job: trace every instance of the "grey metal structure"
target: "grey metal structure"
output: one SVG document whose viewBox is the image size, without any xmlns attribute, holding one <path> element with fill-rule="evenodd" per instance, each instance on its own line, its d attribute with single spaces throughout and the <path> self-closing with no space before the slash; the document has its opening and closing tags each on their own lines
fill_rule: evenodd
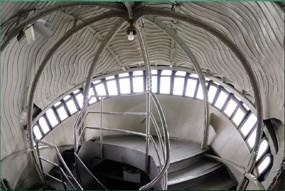
<svg viewBox="0 0 285 191">
<path fill-rule="evenodd" d="M 35 102 L 47 111 L 46 102 L 53 101 L 63 95 L 68 95 L 63 87 L 59 86 L 59 93 L 47 93 L 46 100 L 41 100 L 39 94 L 44 92 L 41 84 L 55 86 L 57 82 L 50 82 L 52 77 L 47 77 L 47 83 L 41 81 L 42 77 L 49 74 L 54 76 L 55 70 L 61 66 L 50 66 L 56 63 L 61 64 L 62 52 L 71 50 L 69 54 L 78 53 L 73 59 L 64 59 L 64 63 L 68 63 L 68 67 L 73 66 L 67 62 L 74 62 L 79 59 L 78 63 L 87 62 L 86 66 L 78 66 L 79 70 L 70 86 L 78 85 L 83 88 L 83 104 L 81 108 L 76 102 L 78 114 L 73 126 L 73 133 L 74 155 L 76 159 L 76 165 L 84 168 L 86 173 L 98 184 L 107 189 L 88 168 L 80 158 L 80 146 L 87 142 L 85 133 L 87 129 L 99 132 L 99 149 L 100 157 L 104 159 L 105 132 L 112 132 L 142 136 L 145 140 L 144 157 L 146 174 L 150 172 L 150 150 L 154 149 L 159 162 L 159 173 L 147 184 L 141 187 L 141 190 L 153 188 L 160 183 L 162 189 L 167 189 L 169 185 L 176 185 L 186 186 L 182 180 L 174 180 L 173 173 L 170 177 L 170 135 L 165 114 L 157 97 L 152 91 L 153 84 L 152 79 L 151 66 L 164 65 L 173 67 L 174 53 L 172 52 L 169 61 L 164 63 L 168 50 L 161 54 L 151 53 L 158 38 L 154 39 L 148 35 L 147 31 L 162 30 L 171 41 L 170 46 L 167 40 L 162 43 L 172 47 L 175 42 L 178 46 L 179 56 L 176 60 L 183 67 L 194 69 L 198 76 L 197 92 L 200 84 L 203 97 L 203 121 L 201 149 L 206 151 L 209 144 L 210 124 L 211 120 L 208 94 L 209 80 L 207 86 L 205 77 L 212 70 L 218 72 L 222 69 L 214 61 L 211 67 L 205 67 L 210 59 L 204 59 L 204 55 L 199 53 L 201 44 L 197 42 L 198 52 L 187 39 L 188 25 L 196 29 L 193 33 L 203 32 L 209 39 L 210 48 L 216 46 L 229 61 L 229 66 L 218 76 L 224 80 L 232 74 L 224 75 L 229 71 L 235 73 L 235 68 L 242 67 L 242 75 L 234 74 L 233 79 L 237 79 L 237 85 L 241 86 L 241 93 L 246 98 L 246 90 L 250 92 L 252 107 L 256 116 L 256 125 L 245 135 L 241 132 L 242 141 L 255 134 L 253 146 L 247 145 L 250 153 L 245 165 L 241 165 L 228 159 L 207 154 L 206 156 L 236 170 L 241 178 L 238 183 L 237 190 L 248 189 L 249 183 L 261 190 L 268 188 L 262 184 L 265 175 L 259 177 L 259 173 L 256 169 L 260 163 L 265 161 L 267 156 L 263 156 L 264 161 L 258 161 L 258 152 L 264 135 L 270 137 L 266 147 L 267 151 L 274 147 L 277 158 L 268 155 L 270 164 L 274 159 L 279 164 L 281 160 L 277 147 L 285 138 L 277 135 L 281 128 L 263 129 L 263 119 L 279 118 L 281 122 L 285 120 L 277 113 L 284 110 L 284 105 L 279 108 L 274 108 L 277 104 L 271 104 L 275 97 L 284 98 L 281 76 L 277 71 L 284 71 L 283 67 L 279 60 L 280 52 L 275 51 L 284 49 L 284 45 L 279 39 L 285 35 L 278 23 L 283 23 L 281 9 L 283 3 L 240 3 L 235 6 L 227 2 L 221 10 L 218 2 L 212 6 L 201 3 L 151 3 L 147 2 L 139 3 L 135 2 L 113 3 L 73 2 L 71 3 L 54 3 L 22 4 L 19 13 L 8 3 L 3 3 L 12 13 L 0 24 L 3 28 L 1 43 L 1 54 L 3 54 L 3 72 L 5 76 L 14 76 L 8 71 L 22 70 L 21 62 L 25 63 L 26 78 L 24 82 L 19 78 L 6 77 L 4 81 L 4 102 L 10 103 L 12 109 L 8 108 L 4 110 L 1 122 L 7 131 L 7 137 L 11 137 L 15 133 L 21 139 L 4 152 L 10 154 L 19 146 L 30 155 L 41 182 L 46 186 L 46 176 L 62 184 L 64 189 L 83 190 L 82 185 L 70 170 L 64 161 L 57 145 L 44 140 L 44 136 L 39 140 L 35 137 L 33 129 L 38 122 L 33 120 Z M 92 86 L 92 79 L 101 75 L 106 75 L 118 70 L 129 71 L 133 68 L 144 66 L 144 92 L 124 95 L 89 95 L 89 91 Z M 51 42 L 43 52 L 40 48 L 45 44 L 44 39 L 34 47 L 28 48 L 21 40 L 27 29 L 40 19 L 47 17 L 57 26 L 62 24 L 52 15 L 56 13 L 63 14 L 62 18 L 72 18 L 73 26 L 69 22 L 52 36 L 46 42 Z M 105 99 L 126 96 L 134 97 L 141 95 L 145 96 L 145 111 L 134 112 L 128 111 L 124 112 L 110 111 L 105 111 Z M 144 133 L 130 130 L 106 127 L 104 123 L 104 116 L 145 116 L 145 126 Z M 55 154 L 58 159 L 57 163 L 44 157 L 40 152 L 43 145 L 55 150 Z M 122 30 L 127 30 L 127 34 L 130 27 L 134 30 L 137 36 L 135 41 L 128 44 L 122 40 Z M 61 180 L 45 172 L 44 163 L 54 166 L 60 170 Z M 92 36 L 101 39 L 85 47 L 88 53 L 77 51 L 82 39 L 92 40 Z M 100 102 L 99 111 L 88 110 L 89 102 L 93 97 Z M 88 116 L 99 116 L 98 126 L 88 126 L 86 120 Z M 230 31 L 240 27 L 244 31 L 248 31 L 248 38 L 241 31 L 241 37 L 238 32 L 232 35 Z M 9 96 L 10 83 L 13 90 L 18 96 L 15 102 Z M 177 22 L 182 22 L 182 27 L 177 32 L 171 28 L 172 24 L 178 26 Z M 22 146 L 21 140 L 26 132 L 28 145 Z M 25 56 L 25 52 L 36 52 L 32 58 Z M 86 28 L 86 37 L 74 37 L 80 32 L 84 33 Z M 118 49 L 124 49 L 122 58 L 117 56 Z M 133 48 L 137 52 L 129 56 L 130 60 L 125 58 Z M 213 162 L 213 169 L 220 168 L 220 164 Z M 67 45 L 73 38 L 77 39 L 76 43 Z M 12 58 L 13 53 L 24 58 Z M 243 124 L 251 113 L 247 111 Z M 25 130 L 21 128 L 12 128 L 10 126 L 24 126 Z M 184 171 L 191 171 L 192 166 L 187 166 Z M 236 20 L 228 19 L 227 15 L 232 15 Z M 183 89 L 185 95 L 187 82 L 185 81 Z M 272 61 L 273 68 L 265 64 Z M 146 28 L 145 21 L 153 27 Z M 134 60 L 135 55 L 140 55 L 140 59 Z M 174 78 L 167 76 L 171 81 L 174 85 Z M 52 126 L 48 120 L 48 127 L 52 131 Z M 73 71 L 76 67 L 62 70 Z M 51 92 L 56 92 L 57 88 L 51 88 Z M 29 78 L 29 71 L 35 75 Z M 274 174 L 272 169 L 269 182 Z M 106 54 L 106 49 L 110 51 L 110 56 Z M 230 103 L 230 95 L 225 102 Z M 19 100 L 23 100 L 23 104 L 19 106 Z M 189 78 L 185 74 L 184 81 Z M 58 76 L 63 76 L 60 70 Z M 62 122 L 57 114 L 57 120 Z M 150 133 L 155 131 L 155 137 Z M 185 172 L 179 172 L 178 177 Z M 61 81 L 65 77 L 58 77 Z M 22 92 L 17 91 L 18 86 Z M 77 10 L 80 14 L 74 14 Z M 224 104 L 222 111 L 226 109 Z M 234 112 L 238 112 L 237 106 Z M 265 181 L 265 185 L 271 184 Z M 211 15 L 216 18 L 212 20 Z M 205 10 L 205 14 L 200 10 Z M 153 113 L 158 113 L 158 117 Z"/>
</svg>

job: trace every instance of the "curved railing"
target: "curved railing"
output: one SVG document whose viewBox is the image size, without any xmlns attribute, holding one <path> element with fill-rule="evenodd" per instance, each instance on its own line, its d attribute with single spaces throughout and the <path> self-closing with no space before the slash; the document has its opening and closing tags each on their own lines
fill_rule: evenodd
<svg viewBox="0 0 285 191">
<path fill-rule="evenodd" d="M 167 170 L 169 166 L 170 160 L 170 150 L 169 135 L 166 120 L 161 106 L 158 100 L 153 92 L 149 91 L 150 92 L 146 92 L 138 94 L 120 95 L 121 96 L 133 96 L 138 95 L 149 94 L 150 98 L 151 98 L 158 113 L 159 119 L 161 122 L 161 129 L 159 126 L 155 117 L 153 113 L 143 112 L 103 112 L 103 99 L 113 97 L 119 97 L 117 96 L 104 96 L 92 95 L 88 101 L 94 97 L 100 98 L 100 111 L 87 111 L 83 116 L 83 112 L 80 112 L 74 125 L 75 155 L 77 156 L 79 145 L 83 143 L 82 139 L 86 129 L 92 129 L 100 131 L 100 149 L 101 157 L 103 157 L 103 146 L 104 140 L 102 131 L 110 131 L 119 133 L 123 133 L 136 135 L 146 137 L 146 158 L 145 156 L 146 164 L 146 172 L 149 167 L 149 159 L 148 154 L 149 144 L 148 139 L 154 148 L 158 159 L 159 165 L 160 170 L 158 174 L 152 181 L 145 185 L 140 188 L 140 190 L 144 190 L 152 188 L 159 182 L 161 181 L 162 189 L 167 189 Z M 124 116 L 133 115 L 145 116 L 149 115 L 153 124 L 158 139 L 159 147 L 153 137 L 153 135 L 149 134 L 150 131 L 146 129 L 146 133 L 128 130 L 112 128 L 107 128 L 103 127 L 103 115 L 126 115 Z M 89 126 L 85 126 L 84 122 L 89 114 L 95 114 L 100 115 L 100 127 Z M 162 159 L 159 152 L 159 148 L 161 149 Z M 145 128 L 149 128 L 148 126 Z"/>
</svg>

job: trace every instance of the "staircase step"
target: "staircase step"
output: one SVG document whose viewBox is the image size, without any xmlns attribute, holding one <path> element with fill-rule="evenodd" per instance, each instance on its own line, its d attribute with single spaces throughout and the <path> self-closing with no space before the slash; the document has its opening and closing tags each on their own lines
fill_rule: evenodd
<svg viewBox="0 0 285 191">
<path fill-rule="evenodd" d="M 168 185 L 169 189 L 184 189 L 192 187 L 200 183 L 206 179 L 207 177 L 211 176 L 212 172 L 216 172 L 215 171 L 223 166 L 221 163 L 204 158 L 202 158 L 202 159 L 188 167 L 175 172 L 169 173 L 168 178 Z"/>
<path fill-rule="evenodd" d="M 198 185 L 191 187 L 191 189 L 196 190 L 226 190 L 231 189 L 237 185 L 237 182 L 233 180 L 232 179 L 229 175 L 225 167 L 223 167 L 214 172 L 211 177 L 208 178 L 204 181 Z"/>
<path fill-rule="evenodd" d="M 198 162 L 203 156 L 203 154 L 207 151 L 199 150 L 195 152 L 190 153 L 192 154 L 190 156 L 188 152 L 188 156 L 185 157 L 175 161 L 171 161 L 168 171 L 168 173 L 170 173 L 178 171 L 186 168 Z"/>
</svg>

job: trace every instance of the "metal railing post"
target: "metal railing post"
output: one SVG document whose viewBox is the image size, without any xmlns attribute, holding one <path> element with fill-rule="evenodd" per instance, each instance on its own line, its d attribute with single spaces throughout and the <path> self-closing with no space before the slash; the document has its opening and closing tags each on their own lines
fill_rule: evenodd
<svg viewBox="0 0 285 191">
<path fill-rule="evenodd" d="M 101 96 L 100 105 L 100 153 L 102 160 L 103 158 L 103 130 L 102 132 L 103 124 L 103 102 L 104 98 L 102 97 Z"/>
</svg>

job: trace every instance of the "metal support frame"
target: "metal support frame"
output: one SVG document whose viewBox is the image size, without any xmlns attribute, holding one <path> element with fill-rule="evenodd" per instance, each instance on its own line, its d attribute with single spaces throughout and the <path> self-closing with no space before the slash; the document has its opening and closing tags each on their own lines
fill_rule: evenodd
<svg viewBox="0 0 285 191">
<path fill-rule="evenodd" d="M 150 128 L 151 116 L 150 116 L 152 108 L 151 110 L 150 94 L 152 85 L 152 79 L 151 74 L 150 63 L 147 51 L 147 47 L 145 42 L 143 29 L 139 26 L 138 28 L 137 26 L 137 31 L 139 42 L 141 49 L 145 65 L 146 79 L 146 93 L 147 91 L 146 98 L 146 110 L 147 114 L 146 121 L 146 135 L 147 133 L 146 142 L 146 170 L 147 174 L 149 170 L 149 156 L 148 158 L 149 152 L 149 144 Z"/>
<path fill-rule="evenodd" d="M 246 172 L 251 172 L 255 165 L 255 160 L 257 156 L 257 153 L 260 142 L 261 136 L 263 130 L 262 123 L 263 109 L 262 107 L 261 96 L 257 80 L 255 76 L 252 68 L 250 64 L 245 56 L 235 43 L 228 37 L 218 30 L 212 26 L 199 19 L 192 16 L 174 12 L 166 10 L 162 10 L 157 8 L 143 7 L 137 11 L 134 15 L 134 21 L 138 20 L 141 17 L 147 15 L 154 15 L 158 16 L 169 17 L 184 21 L 190 24 L 203 29 L 215 36 L 225 44 L 237 57 L 240 61 L 245 70 L 246 73 L 250 81 L 251 86 L 253 90 L 257 115 L 257 133 L 256 137 L 255 144 L 251 153 L 250 161 L 247 166 Z M 246 178 L 247 177 L 243 176 L 243 180 L 239 183 L 238 189 L 244 189 L 245 185 Z"/>
<path fill-rule="evenodd" d="M 149 16 L 145 16 L 146 19 L 150 21 L 156 25 L 172 38 L 184 51 L 190 59 L 191 60 L 198 75 L 200 84 L 201 84 L 202 89 L 204 98 L 203 103 L 204 101 L 204 122 L 203 135 L 203 139 L 201 145 L 201 147 L 204 151 L 207 147 L 208 138 L 209 130 L 209 114 L 208 97 L 207 88 L 205 84 L 205 79 L 201 68 L 195 56 L 190 49 L 182 39 L 170 28 L 165 25 L 162 21 L 157 18 Z"/>
<path fill-rule="evenodd" d="M 125 18 L 127 16 L 123 13 L 113 11 L 109 11 L 107 12 L 102 14 L 98 16 L 96 16 L 86 20 L 85 22 L 71 29 L 53 45 L 46 55 L 44 59 L 40 65 L 39 68 L 36 73 L 29 92 L 28 111 L 28 121 L 27 125 L 30 145 L 31 150 L 34 146 L 33 144 L 34 140 L 32 128 L 33 124 L 32 121 L 32 117 L 33 101 L 36 88 L 40 77 L 44 69 L 48 63 L 48 62 L 53 55 L 65 41 L 69 39 L 71 36 L 85 27 L 93 23 L 103 19 L 115 17 Z M 31 153 L 32 157 L 35 163 L 36 168 L 42 182 L 44 182 L 43 177 L 44 176 L 41 176 L 40 170 L 37 163 L 36 156 L 35 158 L 36 153 L 32 152 Z"/>
</svg>

